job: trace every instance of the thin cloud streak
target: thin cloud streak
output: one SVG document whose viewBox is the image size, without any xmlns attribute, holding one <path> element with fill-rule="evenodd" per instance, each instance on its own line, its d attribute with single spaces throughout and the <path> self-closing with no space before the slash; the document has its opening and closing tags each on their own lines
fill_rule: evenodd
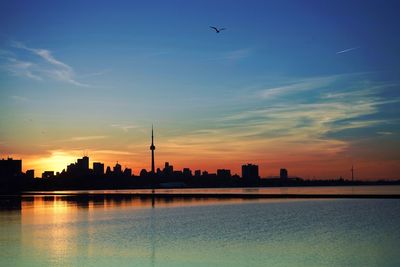
<svg viewBox="0 0 400 267">
<path fill-rule="evenodd" d="M 377 132 L 377 134 L 382 135 L 393 135 L 393 132 L 392 132 L 381 131 Z"/>
<path fill-rule="evenodd" d="M 16 95 L 12 95 L 11 97 L 10 95 L 10 98 L 17 102 L 21 102 L 24 103 L 29 102 L 29 99 L 25 97 Z"/>
<path fill-rule="evenodd" d="M 339 132 L 355 129 L 365 129 L 390 124 L 392 119 L 386 118 L 370 119 L 370 116 L 378 114 L 384 105 L 394 104 L 400 102 L 400 98 L 387 99 L 379 93 L 383 90 L 394 86 L 393 82 L 389 84 L 361 82 L 363 74 L 347 74 L 303 79 L 285 86 L 271 88 L 254 92 L 258 97 L 250 101 L 251 107 L 241 102 L 241 111 L 226 111 L 225 115 L 211 120 L 207 125 L 216 125 L 211 128 L 198 128 L 184 134 L 184 137 L 178 136 L 169 139 L 164 145 L 168 152 L 178 151 L 186 157 L 191 158 L 185 151 L 191 151 L 191 153 L 205 158 L 236 159 L 244 153 L 255 158 L 265 158 L 264 152 L 266 148 L 270 153 L 281 156 L 285 153 L 281 147 L 290 147 L 290 157 L 297 155 L 320 161 L 321 157 L 334 159 L 340 153 L 344 153 L 352 147 L 352 141 L 336 137 Z M 305 93 L 314 95 L 312 101 L 302 98 Z M 303 93 L 293 98 L 292 93 Z M 281 97 L 279 102 L 275 101 L 277 96 Z"/>
<path fill-rule="evenodd" d="M 33 63 L 28 61 L 24 61 L 13 58 L 7 58 L 8 63 L 2 64 L 0 67 L 8 72 L 13 75 L 21 77 L 26 77 L 37 81 L 41 81 L 44 80 L 40 76 L 35 73 L 34 73 L 36 68 L 37 68 L 36 64 Z"/>
<path fill-rule="evenodd" d="M 79 82 L 75 78 L 76 75 L 72 67 L 65 63 L 57 59 L 53 56 L 51 51 L 45 49 L 37 48 L 32 48 L 27 46 L 21 42 L 12 41 L 11 45 L 13 48 L 27 51 L 37 56 L 49 65 L 43 67 L 43 63 L 39 61 L 38 63 L 27 62 L 21 61 L 15 58 L 8 58 L 14 64 L 10 66 L 9 70 L 14 73 L 18 73 L 26 77 L 37 80 L 43 80 L 43 76 L 47 76 L 53 79 L 64 82 L 69 83 L 81 87 L 89 87 L 90 85 Z"/>
<path fill-rule="evenodd" d="M 116 155 L 135 155 L 135 153 L 129 151 L 115 150 L 91 150 L 88 152 L 95 154 L 99 154 Z"/>
<path fill-rule="evenodd" d="M 337 77 L 335 76 L 327 76 L 325 77 L 318 77 L 306 79 L 301 80 L 293 82 L 287 85 L 269 88 L 258 91 L 255 96 L 263 98 L 273 98 L 291 93 L 297 93 L 303 91 L 307 91 L 325 87 L 333 82 Z"/>
<path fill-rule="evenodd" d="M 343 50 L 336 52 L 336 54 L 340 54 L 349 52 L 360 48 L 359 46 L 355 47 L 354 47 Z"/>
<path fill-rule="evenodd" d="M 72 70 L 72 68 L 66 64 L 54 58 L 54 57 L 49 50 L 44 49 L 40 49 L 30 48 L 20 42 L 13 42 L 13 47 L 17 48 L 24 49 L 33 53 L 41 57 L 41 58 L 54 65 L 58 65 L 59 66 L 67 69 Z"/>
<path fill-rule="evenodd" d="M 133 125 L 116 124 L 112 124 L 109 126 L 123 130 L 124 132 L 128 132 L 128 130 L 138 128 L 140 127 Z"/>
<path fill-rule="evenodd" d="M 253 51 L 253 49 L 249 48 L 243 48 L 239 49 L 233 50 L 226 52 L 221 52 L 217 55 L 214 57 L 207 59 L 208 60 L 212 61 L 217 60 L 221 60 L 231 62 L 231 63 L 239 61 L 243 59 L 247 58 L 252 55 Z"/>
<path fill-rule="evenodd" d="M 248 48 L 243 48 L 245 49 L 240 49 L 232 51 L 231 51 L 227 53 L 226 54 L 224 58 L 227 60 L 233 61 L 237 61 L 248 57 L 251 55 L 252 50 Z"/>
<path fill-rule="evenodd" d="M 73 141 L 82 141 L 95 140 L 104 139 L 108 137 L 106 136 L 100 135 L 102 136 L 81 136 L 73 137 L 70 139 L 68 140 Z"/>
</svg>

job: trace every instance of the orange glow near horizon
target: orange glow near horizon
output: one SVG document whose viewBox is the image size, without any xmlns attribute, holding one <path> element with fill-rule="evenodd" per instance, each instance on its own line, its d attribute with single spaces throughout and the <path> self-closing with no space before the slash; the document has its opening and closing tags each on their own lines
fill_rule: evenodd
<svg viewBox="0 0 400 267">
<path fill-rule="evenodd" d="M 164 147 L 156 144 L 157 148 L 155 156 L 156 168 L 163 169 L 165 162 L 169 162 L 177 170 L 181 170 L 185 167 L 189 167 L 193 172 L 198 169 L 212 173 L 219 169 L 230 169 L 232 174 L 241 175 L 241 165 L 251 163 L 259 165 L 260 177 L 278 176 L 280 168 L 287 168 L 290 176 L 295 176 L 307 179 L 334 179 L 341 177 L 349 179 L 351 164 L 355 165 L 356 179 L 397 179 L 400 168 L 397 161 L 373 160 L 365 160 L 353 162 L 348 158 L 343 158 L 334 153 L 327 152 L 323 155 L 309 151 L 308 154 L 298 152 L 291 154 L 283 152 L 270 148 L 271 153 L 266 154 L 250 151 L 246 153 L 232 152 L 218 153 L 211 150 L 201 149 L 195 150 L 191 149 L 189 153 L 180 148 Z M 36 177 L 40 177 L 43 171 L 49 171 L 60 172 L 70 164 L 83 156 L 81 152 L 74 150 L 68 151 L 54 150 L 47 155 L 35 157 L 33 156 L 15 155 L 15 158 L 23 158 L 23 170 L 34 169 Z M 150 151 L 144 150 L 134 154 L 120 154 L 109 151 L 87 151 L 90 161 L 90 169 L 94 162 L 101 162 L 112 168 L 118 162 L 124 168 L 131 168 L 135 176 L 139 174 L 141 169 L 150 170 Z"/>
<path fill-rule="evenodd" d="M 71 154 L 67 152 L 59 151 L 53 151 L 50 155 L 42 157 L 29 159 L 23 161 L 24 166 L 27 166 L 23 169 L 33 169 L 36 171 L 40 171 L 35 175 L 37 176 L 44 171 L 49 171 L 60 172 L 64 169 L 71 163 L 75 162 L 78 157 L 80 157 L 75 154 Z"/>
</svg>

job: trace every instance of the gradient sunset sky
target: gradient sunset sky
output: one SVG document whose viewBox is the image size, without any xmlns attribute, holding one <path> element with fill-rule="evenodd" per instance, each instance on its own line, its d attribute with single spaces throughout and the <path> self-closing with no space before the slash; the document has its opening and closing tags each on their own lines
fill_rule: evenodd
<svg viewBox="0 0 400 267">
<path fill-rule="evenodd" d="M 279 168 L 286 167 L 291 175 L 307 178 L 349 178 L 353 163 L 357 179 L 400 178 L 400 1 L 57 1 L 5 1 L 0 1 L 0 157 L 23 158 L 23 170 L 34 168 L 38 177 L 45 170 L 60 171 L 77 158 L 87 154 L 91 161 L 100 161 L 112 166 L 118 161 L 124 167 L 131 167 L 135 175 L 143 168 L 150 169 L 150 140 L 151 124 L 155 125 L 156 167 L 162 167 L 167 160 L 176 168 L 189 167 L 213 172 L 218 168 L 229 168 L 240 175 L 240 166 L 245 163 L 259 164 L 261 176 L 279 175 Z M 227 27 L 219 35 L 208 26 Z"/>
</svg>

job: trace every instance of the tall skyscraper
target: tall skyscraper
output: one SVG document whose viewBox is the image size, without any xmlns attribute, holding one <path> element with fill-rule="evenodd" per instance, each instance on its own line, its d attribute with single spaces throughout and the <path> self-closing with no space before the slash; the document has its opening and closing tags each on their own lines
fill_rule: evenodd
<svg viewBox="0 0 400 267">
<path fill-rule="evenodd" d="M 151 164 L 151 173 L 154 174 L 155 172 L 155 168 L 154 153 L 155 147 L 154 142 L 153 129 L 153 125 L 152 127 L 152 133 L 151 140 L 151 144 L 150 148 L 152 157 L 151 162 L 152 166 Z"/>
<path fill-rule="evenodd" d="M 77 162 L 77 168 L 82 171 L 88 171 L 89 169 L 89 157 L 85 156 L 83 157 L 81 158 L 83 159 L 78 159 Z"/>
<path fill-rule="evenodd" d="M 93 165 L 93 171 L 94 175 L 99 176 L 104 175 L 104 164 L 99 162 L 94 162 Z"/>
<path fill-rule="evenodd" d="M 6 158 L 8 159 L 1 159 L 0 162 L 0 178 L 7 177 L 14 177 L 22 173 L 22 160 L 15 160 L 11 158 Z"/>
</svg>

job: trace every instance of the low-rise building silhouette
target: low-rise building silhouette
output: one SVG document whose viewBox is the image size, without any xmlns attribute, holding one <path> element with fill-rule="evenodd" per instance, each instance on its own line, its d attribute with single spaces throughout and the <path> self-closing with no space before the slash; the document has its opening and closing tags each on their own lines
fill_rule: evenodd
<svg viewBox="0 0 400 267">
<path fill-rule="evenodd" d="M 230 178 L 231 176 L 231 171 L 227 169 L 217 169 L 217 176 L 223 178 Z"/>
<path fill-rule="evenodd" d="M 260 178 L 259 175 L 259 170 L 258 165 L 250 164 L 246 164 L 248 165 L 242 165 L 242 178 L 248 180 L 257 180 Z"/>
<path fill-rule="evenodd" d="M 174 170 L 172 165 L 169 164 L 169 162 L 165 162 L 165 165 L 163 170 L 163 174 L 167 176 L 171 176 L 172 175 Z"/>
<path fill-rule="evenodd" d="M 123 176 L 126 177 L 131 177 L 132 175 L 132 170 L 129 168 L 125 168 L 124 173 L 123 171 Z"/>
<path fill-rule="evenodd" d="M 54 172 L 55 171 L 44 171 L 42 174 L 42 179 L 50 179 L 55 177 Z"/>
<path fill-rule="evenodd" d="M 289 179 L 288 178 L 288 173 L 287 169 L 283 168 L 281 168 L 280 171 L 280 179 L 285 180 Z"/>
<path fill-rule="evenodd" d="M 34 170 L 32 169 L 28 170 L 26 172 L 26 178 L 30 179 L 34 179 L 35 178 L 34 174 Z"/>
<path fill-rule="evenodd" d="M 183 175 L 186 177 L 192 177 L 192 170 L 191 172 L 190 168 L 183 168 Z"/>
</svg>

